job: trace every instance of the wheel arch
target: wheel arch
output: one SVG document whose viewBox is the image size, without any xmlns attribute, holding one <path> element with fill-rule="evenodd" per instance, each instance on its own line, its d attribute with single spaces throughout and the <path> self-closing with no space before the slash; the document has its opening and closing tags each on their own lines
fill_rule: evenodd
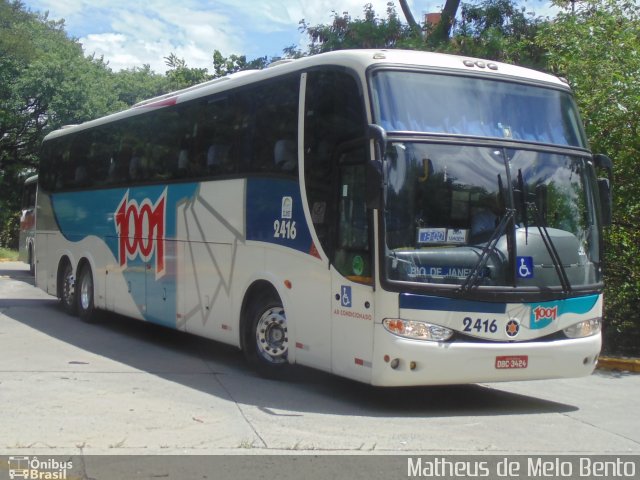
<svg viewBox="0 0 640 480">
<path fill-rule="evenodd" d="M 72 271 L 73 269 L 75 273 L 73 262 L 68 254 L 63 254 L 60 258 L 58 262 L 56 277 L 56 294 L 58 298 L 62 298 L 62 284 L 64 280 L 62 277 L 63 275 L 64 269 L 67 264 L 71 265 Z"/>
<path fill-rule="evenodd" d="M 252 282 L 245 291 L 241 305 L 239 321 L 240 327 L 240 348 L 245 351 L 247 343 L 247 334 L 250 321 L 247 317 L 250 303 L 258 300 L 269 295 L 277 297 L 284 302 L 282 296 L 278 290 L 270 280 L 262 279 L 257 279 Z"/>
<path fill-rule="evenodd" d="M 82 257 L 79 261 L 77 266 L 76 271 L 79 272 L 87 265 L 93 270 L 93 269 L 90 262 L 86 257 Z"/>
</svg>

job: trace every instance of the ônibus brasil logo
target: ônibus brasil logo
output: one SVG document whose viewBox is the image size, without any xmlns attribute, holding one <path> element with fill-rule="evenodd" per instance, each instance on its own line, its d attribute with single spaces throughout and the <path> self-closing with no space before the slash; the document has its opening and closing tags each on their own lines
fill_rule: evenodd
<svg viewBox="0 0 640 480">
<path fill-rule="evenodd" d="M 126 266 L 128 260 L 133 260 L 139 257 L 145 262 L 150 260 L 155 253 L 156 278 L 163 276 L 165 272 L 165 213 L 167 189 L 165 189 L 153 205 L 149 199 L 144 199 L 141 204 L 134 200 L 129 200 L 129 189 L 125 194 L 117 208 L 115 216 L 116 229 L 119 237 L 119 260 L 120 266 Z"/>
</svg>

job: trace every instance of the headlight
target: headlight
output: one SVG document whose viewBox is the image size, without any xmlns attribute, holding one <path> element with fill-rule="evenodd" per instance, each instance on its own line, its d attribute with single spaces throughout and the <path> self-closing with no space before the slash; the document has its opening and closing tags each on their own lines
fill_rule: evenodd
<svg viewBox="0 0 640 480">
<path fill-rule="evenodd" d="M 436 341 L 446 341 L 453 335 L 453 331 L 447 328 L 440 326 L 418 321 L 414 321 L 399 319 L 390 319 L 388 318 L 383 320 L 383 324 L 386 330 L 394 334 L 404 337 L 414 339 Z"/>
<path fill-rule="evenodd" d="M 581 338 L 591 336 L 600 333 L 602 322 L 600 317 L 579 322 L 563 330 L 566 336 L 570 338 Z"/>
</svg>

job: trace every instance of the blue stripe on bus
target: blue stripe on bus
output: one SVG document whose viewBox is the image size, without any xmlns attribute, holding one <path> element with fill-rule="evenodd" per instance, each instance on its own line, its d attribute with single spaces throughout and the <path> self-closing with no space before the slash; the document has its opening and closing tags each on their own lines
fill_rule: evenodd
<svg viewBox="0 0 640 480">
<path fill-rule="evenodd" d="M 312 238 L 306 221 L 298 182 L 292 179 L 266 178 L 248 178 L 247 182 L 246 205 L 246 239 L 250 240 L 271 243 L 291 248 L 308 254 L 311 252 Z"/>
<path fill-rule="evenodd" d="M 400 294 L 400 308 L 403 309 L 463 312 L 496 313 L 506 313 L 506 303 L 496 303 L 453 299 L 440 297 L 409 294 Z"/>
</svg>

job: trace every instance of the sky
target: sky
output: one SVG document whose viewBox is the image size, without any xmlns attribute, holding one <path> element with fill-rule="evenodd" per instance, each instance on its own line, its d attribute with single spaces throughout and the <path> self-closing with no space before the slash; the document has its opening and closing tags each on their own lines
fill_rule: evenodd
<svg viewBox="0 0 640 480">
<path fill-rule="evenodd" d="M 164 58 L 173 53 L 184 59 L 189 67 L 211 68 L 213 50 L 219 50 L 225 57 L 232 54 L 246 55 L 249 60 L 265 56 L 269 58 L 281 56 L 284 48 L 293 45 L 305 48 L 309 40 L 299 31 L 299 21 L 304 18 L 310 25 L 327 24 L 332 21 L 332 12 L 348 12 L 353 18 L 362 17 L 365 3 L 371 3 L 379 16 L 386 16 L 387 0 L 143 0 L 25 0 L 24 4 L 32 11 L 48 12 L 51 20 L 65 19 L 65 31 L 82 43 L 86 55 L 103 56 L 114 71 L 149 65 L 155 71 L 162 74 L 167 68 Z M 445 0 L 414 0 L 409 2 L 416 20 L 425 13 L 440 11 Z M 519 0 L 527 9 L 541 16 L 553 15 L 551 2 L 546 0 Z M 399 15 L 404 20 L 398 2 L 394 2 Z"/>
</svg>

